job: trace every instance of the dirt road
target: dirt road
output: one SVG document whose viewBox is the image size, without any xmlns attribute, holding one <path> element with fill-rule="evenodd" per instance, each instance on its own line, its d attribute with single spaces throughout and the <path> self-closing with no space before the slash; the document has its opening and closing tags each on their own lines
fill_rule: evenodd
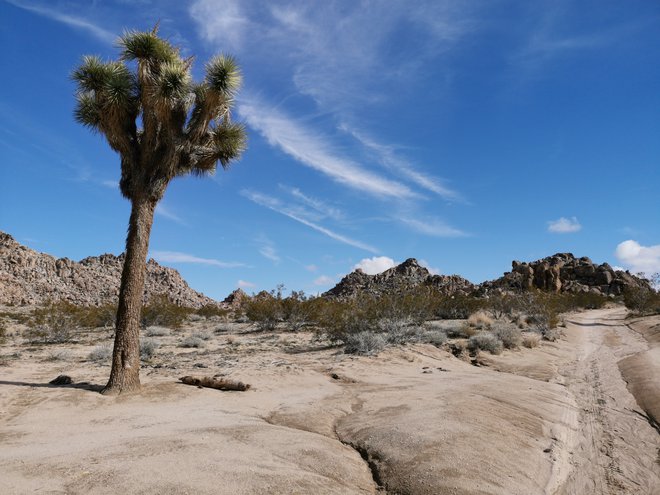
<svg viewBox="0 0 660 495">
<path fill-rule="evenodd" d="M 563 494 L 660 494 L 660 437 L 628 389 L 617 364 L 625 358 L 645 352 L 650 344 L 628 326 L 623 308 L 585 312 L 568 319 L 566 332 L 567 341 L 575 346 L 576 359 L 560 372 L 568 389 L 572 393 L 579 408 L 579 430 L 574 433 L 572 454 L 567 458 L 572 467 L 568 478 L 556 493 Z"/>
</svg>

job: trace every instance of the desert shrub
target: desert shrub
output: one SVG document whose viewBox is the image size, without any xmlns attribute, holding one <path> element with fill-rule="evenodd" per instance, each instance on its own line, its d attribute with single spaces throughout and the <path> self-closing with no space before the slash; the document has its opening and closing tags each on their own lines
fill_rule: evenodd
<svg viewBox="0 0 660 495">
<path fill-rule="evenodd" d="M 485 332 L 480 332 L 470 337 L 468 344 L 468 348 L 470 352 L 475 353 L 480 350 L 487 351 L 493 354 L 500 354 L 504 348 L 501 340 L 497 336 L 492 333 L 483 331 Z"/>
<path fill-rule="evenodd" d="M 561 337 L 561 332 L 558 328 L 554 327 L 555 328 L 548 328 L 541 332 L 543 339 L 547 340 L 548 341 L 553 342 L 557 340 Z"/>
<path fill-rule="evenodd" d="M 154 339 L 147 338 L 141 340 L 140 345 L 140 356 L 142 360 L 147 360 L 153 357 L 160 346 L 160 342 Z"/>
<path fill-rule="evenodd" d="M 78 327 L 79 308 L 71 303 L 63 302 L 49 303 L 34 310 L 31 315 L 30 325 L 25 334 L 25 335 L 31 342 L 52 343 L 63 343 L 71 341 L 73 336 L 72 329 Z"/>
<path fill-rule="evenodd" d="M 114 326 L 117 312 L 117 306 L 113 304 L 105 304 L 100 306 L 80 307 L 78 309 L 77 322 L 78 326 L 86 328 L 110 327 Z"/>
<path fill-rule="evenodd" d="M 436 297 L 433 302 L 433 314 L 439 318 L 444 319 L 467 319 L 472 314 L 476 312 L 484 306 L 484 301 L 471 296 L 463 295 Z"/>
<path fill-rule="evenodd" d="M 345 345 L 345 352 L 350 354 L 369 355 L 375 355 L 386 347 L 386 341 L 383 335 L 368 331 L 359 331 L 361 332 L 352 333 L 346 336 Z"/>
<path fill-rule="evenodd" d="M 112 346 L 104 344 L 95 347 L 88 355 L 88 360 L 96 362 L 107 362 L 111 359 L 112 353 Z"/>
<path fill-rule="evenodd" d="M 189 348 L 202 348 L 206 346 L 205 342 L 201 338 L 193 336 L 188 336 L 181 341 L 179 345 L 180 347 Z"/>
<path fill-rule="evenodd" d="M 476 328 L 464 322 L 464 323 L 456 327 L 452 327 L 447 330 L 447 333 L 450 338 L 468 338 L 474 335 L 478 332 Z"/>
<path fill-rule="evenodd" d="M 197 331 L 192 334 L 193 338 L 198 338 L 204 341 L 207 341 L 211 339 L 211 335 L 209 332 L 205 331 Z"/>
<path fill-rule="evenodd" d="M 154 297 L 142 308 L 141 319 L 141 324 L 143 328 L 150 326 L 162 326 L 175 329 L 179 329 L 194 310 L 191 308 L 180 306 L 174 303 L 165 295 L 159 295 Z"/>
<path fill-rule="evenodd" d="M 144 332 L 147 337 L 159 337 L 166 336 L 170 335 L 170 329 L 160 326 L 148 326 Z"/>
<path fill-rule="evenodd" d="M 205 318 L 210 318 L 214 317 L 225 318 L 229 315 L 230 311 L 215 304 L 206 304 L 200 308 L 195 311 L 196 314 Z"/>
<path fill-rule="evenodd" d="M 626 287 L 623 294 L 623 300 L 626 307 L 635 315 L 651 315 L 660 313 L 660 294 L 649 288 L 633 287 Z"/>
<path fill-rule="evenodd" d="M 517 348 L 521 343 L 522 339 L 521 330 L 511 324 L 499 322 L 492 327 L 492 331 L 502 343 L 505 348 L 510 349 Z"/>
<path fill-rule="evenodd" d="M 246 316 L 251 322 L 255 324 L 259 330 L 266 331 L 270 331 L 275 329 L 278 322 L 282 321 L 284 317 L 281 297 L 277 297 L 264 291 L 258 294 L 245 302 L 243 306 Z"/>
<path fill-rule="evenodd" d="M 494 322 L 493 318 L 484 311 L 480 310 L 470 315 L 467 319 L 467 324 L 475 328 L 480 329 L 487 329 L 491 327 Z"/>
<path fill-rule="evenodd" d="M 60 349 L 54 351 L 50 353 L 47 359 L 50 361 L 69 361 L 73 358 L 73 354 L 70 350 L 66 349 Z"/>
<path fill-rule="evenodd" d="M 442 330 L 430 330 L 426 329 L 420 336 L 419 340 L 423 343 L 427 343 L 439 347 L 446 343 L 448 338 L 447 334 Z"/>
<path fill-rule="evenodd" d="M 482 302 L 484 308 L 491 312 L 496 319 L 500 319 L 506 316 L 512 316 L 516 308 L 516 299 L 514 295 L 504 293 L 496 292 L 492 294 L 489 294 Z"/>
<path fill-rule="evenodd" d="M 537 333 L 533 332 L 525 332 L 522 337 L 522 346 L 529 348 L 536 348 L 539 344 L 541 339 L 541 335 Z"/>
<path fill-rule="evenodd" d="M 4 344 L 6 341 L 8 331 L 7 330 L 7 325 L 5 321 L 1 320 L 0 321 L 0 345 Z"/>
</svg>

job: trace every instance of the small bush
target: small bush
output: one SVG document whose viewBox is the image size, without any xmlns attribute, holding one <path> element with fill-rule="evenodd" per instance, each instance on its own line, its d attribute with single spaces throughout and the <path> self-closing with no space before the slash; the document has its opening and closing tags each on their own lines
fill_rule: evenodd
<svg viewBox="0 0 660 495">
<path fill-rule="evenodd" d="M 0 345 L 4 344 L 6 342 L 7 332 L 7 325 L 4 321 L 0 320 Z"/>
<path fill-rule="evenodd" d="M 145 329 L 145 335 L 148 337 L 161 337 L 170 335 L 170 330 L 167 328 L 159 326 L 150 326 Z"/>
<path fill-rule="evenodd" d="M 203 331 L 197 331 L 192 334 L 193 338 L 198 338 L 204 341 L 207 341 L 211 339 L 211 335 L 209 332 Z"/>
<path fill-rule="evenodd" d="M 143 328 L 150 326 L 162 326 L 170 328 L 177 329 L 181 327 L 188 317 L 194 310 L 187 307 L 180 306 L 174 303 L 165 295 L 159 295 L 151 299 L 148 304 L 142 308 L 141 323 Z"/>
<path fill-rule="evenodd" d="M 196 310 L 196 314 L 205 318 L 212 318 L 214 317 L 225 318 L 228 316 L 230 311 L 219 306 L 215 304 L 207 304 Z"/>
<path fill-rule="evenodd" d="M 351 354 L 368 355 L 372 355 L 376 354 L 385 348 L 386 344 L 386 340 L 382 335 L 368 331 L 363 331 L 350 334 L 346 337 L 345 344 L 345 352 Z"/>
<path fill-rule="evenodd" d="M 275 329 L 278 322 L 282 321 L 284 316 L 280 299 L 266 292 L 256 295 L 244 303 L 245 316 L 252 322 L 255 323 L 258 329 L 264 331 L 271 331 Z"/>
<path fill-rule="evenodd" d="M 561 332 L 558 328 L 554 327 L 556 328 L 545 329 L 542 333 L 543 339 L 547 340 L 548 341 L 553 342 L 557 340 L 561 337 Z"/>
<path fill-rule="evenodd" d="M 205 342 L 201 338 L 193 336 L 188 336 L 181 341 L 179 345 L 180 347 L 189 348 L 202 348 L 206 346 Z"/>
<path fill-rule="evenodd" d="M 49 361 L 70 361 L 73 357 L 73 353 L 69 350 L 65 349 L 62 349 L 51 352 L 48 358 Z"/>
<path fill-rule="evenodd" d="M 503 349 L 503 345 L 497 336 L 489 332 L 481 332 L 470 337 L 468 344 L 468 348 L 473 354 L 480 350 L 487 351 L 493 354 L 500 354 Z"/>
<path fill-rule="evenodd" d="M 536 348 L 539 344 L 541 339 L 541 335 L 537 333 L 531 332 L 526 332 L 522 337 L 522 346 L 529 348 Z"/>
<path fill-rule="evenodd" d="M 160 343 L 154 339 L 147 338 L 142 340 L 140 343 L 140 356 L 142 360 L 147 360 L 153 357 L 160 346 Z"/>
<path fill-rule="evenodd" d="M 441 330 L 425 330 L 420 337 L 420 342 L 425 343 L 431 344 L 437 347 L 441 347 L 442 345 L 446 343 L 448 338 L 446 333 Z"/>
<path fill-rule="evenodd" d="M 448 336 L 452 338 L 469 338 L 477 333 L 477 329 L 464 322 L 459 326 L 448 329 Z"/>
<path fill-rule="evenodd" d="M 88 356 L 88 360 L 96 362 L 107 362 L 111 359 L 112 353 L 112 346 L 105 344 L 104 345 L 100 345 L 96 347 L 90 352 Z"/>
<path fill-rule="evenodd" d="M 498 323 L 493 326 L 493 332 L 500 340 L 505 348 L 510 349 L 517 348 L 521 344 L 522 338 L 520 329 L 510 324 L 502 323 Z"/>
<path fill-rule="evenodd" d="M 486 312 L 482 311 L 477 312 L 472 314 L 467 318 L 467 323 L 471 326 L 478 329 L 488 329 L 493 325 L 494 321 Z"/>
</svg>

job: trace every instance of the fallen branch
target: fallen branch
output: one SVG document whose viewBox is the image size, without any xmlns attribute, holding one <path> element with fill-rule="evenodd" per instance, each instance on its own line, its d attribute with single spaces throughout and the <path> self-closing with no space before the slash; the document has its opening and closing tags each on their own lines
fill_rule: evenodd
<svg viewBox="0 0 660 495">
<path fill-rule="evenodd" d="M 200 378 L 191 376 L 185 376 L 179 379 L 185 384 L 196 386 L 216 389 L 221 390 L 244 391 L 248 390 L 251 386 L 248 384 L 244 384 L 243 382 L 219 378 L 205 377 Z"/>
</svg>

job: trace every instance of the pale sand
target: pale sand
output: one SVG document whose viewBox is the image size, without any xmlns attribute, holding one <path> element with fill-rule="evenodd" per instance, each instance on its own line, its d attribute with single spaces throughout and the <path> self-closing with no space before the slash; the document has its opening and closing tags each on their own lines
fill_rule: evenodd
<svg viewBox="0 0 660 495">
<path fill-rule="evenodd" d="M 179 336 L 159 338 L 165 344 L 151 366 L 142 369 L 143 392 L 113 399 L 83 388 L 43 386 L 63 372 L 80 381 L 103 384 L 110 370 L 82 360 L 94 346 L 90 342 L 67 346 L 74 356 L 67 361 L 44 361 L 54 347 L 39 347 L 30 352 L 12 342 L 1 351 L 6 356 L 20 349 L 23 355 L 0 368 L 0 493 L 283 494 L 377 493 L 424 494 L 660 494 L 659 435 L 650 425 L 621 376 L 617 362 L 650 349 L 643 336 L 627 327 L 622 308 L 573 315 L 561 341 L 479 359 L 488 366 L 475 367 L 427 344 L 388 349 L 377 357 L 350 357 L 332 348 L 315 347 L 308 333 L 215 335 L 203 352 L 173 347 Z M 253 384 L 248 392 L 223 392 L 175 383 L 180 376 L 218 374 Z M 642 366 L 635 373 L 643 380 L 656 383 Z M 657 366 L 657 354 L 645 359 Z"/>
</svg>

